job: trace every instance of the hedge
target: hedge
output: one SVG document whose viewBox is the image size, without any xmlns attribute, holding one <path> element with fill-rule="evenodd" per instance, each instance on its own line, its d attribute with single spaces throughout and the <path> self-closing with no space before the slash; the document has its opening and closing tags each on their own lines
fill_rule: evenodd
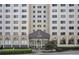
<svg viewBox="0 0 79 59">
<path fill-rule="evenodd" d="M 32 53 L 32 49 L 2 49 L 0 52 L 0 54 L 21 54 Z"/>
</svg>

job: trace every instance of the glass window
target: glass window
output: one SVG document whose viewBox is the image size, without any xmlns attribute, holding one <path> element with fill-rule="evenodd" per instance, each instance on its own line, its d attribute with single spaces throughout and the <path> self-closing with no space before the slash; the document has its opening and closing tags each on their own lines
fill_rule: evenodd
<svg viewBox="0 0 79 59">
<path fill-rule="evenodd" d="M 2 21 L 0 21 L 0 24 L 2 24 Z"/>
<path fill-rule="evenodd" d="M 61 12 L 66 12 L 66 9 L 61 9 Z"/>
<path fill-rule="evenodd" d="M 26 9 L 22 9 L 22 12 L 27 12 L 27 10 Z"/>
<path fill-rule="evenodd" d="M 0 35 L 2 35 L 2 32 L 0 32 Z"/>
<path fill-rule="evenodd" d="M 9 18 L 10 18 L 10 15 L 7 15 L 4 17 Z"/>
<path fill-rule="evenodd" d="M 2 7 L 2 4 L 0 4 L 0 7 Z"/>
<path fill-rule="evenodd" d="M 7 21 L 4 23 L 9 24 L 10 24 L 10 21 Z"/>
<path fill-rule="evenodd" d="M 57 32 L 52 32 L 52 35 L 57 35 Z"/>
<path fill-rule="evenodd" d="M 52 12 L 57 12 L 57 9 L 52 9 Z"/>
<path fill-rule="evenodd" d="M 66 15 L 61 15 L 61 18 L 66 18 Z"/>
<path fill-rule="evenodd" d="M 69 4 L 70 7 L 74 6 L 74 4 Z"/>
<path fill-rule="evenodd" d="M 41 8 L 43 6 L 37 6 L 37 8 Z"/>
<path fill-rule="evenodd" d="M 26 32 L 22 32 L 22 35 L 26 35 Z"/>
<path fill-rule="evenodd" d="M 18 9 L 14 9 L 14 12 L 18 12 Z"/>
<path fill-rule="evenodd" d="M 14 15 L 14 18 L 18 18 L 18 15 Z"/>
<path fill-rule="evenodd" d="M 69 32 L 69 35 L 74 35 L 74 32 Z"/>
<path fill-rule="evenodd" d="M 74 21 L 69 21 L 69 24 L 74 24 Z"/>
<path fill-rule="evenodd" d="M 26 26 L 22 26 L 22 29 L 26 29 Z"/>
<path fill-rule="evenodd" d="M 61 30 L 65 29 L 64 25 L 63 27 L 62 25 Z"/>
<path fill-rule="evenodd" d="M 2 15 L 0 15 L 0 18 L 2 18 Z"/>
<path fill-rule="evenodd" d="M 6 4 L 6 7 L 10 7 L 10 4 Z"/>
<path fill-rule="evenodd" d="M 22 15 L 22 18 L 26 18 L 28 16 L 26 15 Z"/>
<path fill-rule="evenodd" d="M 69 15 L 69 18 L 74 18 L 74 15 Z"/>
<path fill-rule="evenodd" d="M 1 25 L 0 27 L 0 31 L 2 29 Z"/>
<path fill-rule="evenodd" d="M 61 35 L 65 35 L 65 32 L 61 32 Z"/>
<path fill-rule="evenodd" d="M 61 24 L 65 24 L 65 21 L 61 21 Z"/>
<path fill-rule="evenodd" d="M 18 21 L 14 21 L 14 24 L 18 24 Z"/>
<path fill-rule="evenodd" d="M 18 26 L 14 26 L 14 30 L 19 28 L 18 27 Z"/>
<path fill-rule="evenodd" d="M 22 21 L 22 24 L 26 24 L 27 21 Z"/>
<path fill-rule="evenodd" d="M 72 30 L 74 29 L 74 26 L 70 26 L 69 29 Z"/>
<path fill-rule="evenodd" d="M 57 4 L 52 4 L 53 7 L 57 6 Z"/>
<path fill-rule="evenodd" d="M 5 35 L 10 35 L 10 32 L 5 32 Z"/>
<path fill-rule="evenodd" d="M 66 4 L 61 4 L 62 7 L 66 6 Z"/>
<path fill-rule="evenodd" d="M 11 11 L 8 9 L 5 10 L 6 14 L 7 13 Z"/>
<path fill-rule="evenodd" d="M 14 4 L 14 7 L 18 7 L 19 4 Z"/>
<path fill-rule="evenodd" d="M 55 26 L 52 27 L 53 30 L 58 28 Z"/>
<path fill-rule="evenodd" d="M 9 29 L 11 28 L 8 26 L 6 26 L 6 30 Z"/>
<path fill-rule="evenodd" d="M 57 18 L 57 15 L 52 15 L 52 18 Z"/>
<path fill-rule="evenodd" d="M 74 12 L 74 9 L 69 9 L 69 12 Z"/>
<path fill-rule="evenodd" d="M 52 21 L 53 24 L 57 24 L 57 21 Z"/>
<path fill-rule="evenodd" d="M 26 7 L 28 5 L 26 4 L 22 4 L 22 7 Z"/>
</svg>

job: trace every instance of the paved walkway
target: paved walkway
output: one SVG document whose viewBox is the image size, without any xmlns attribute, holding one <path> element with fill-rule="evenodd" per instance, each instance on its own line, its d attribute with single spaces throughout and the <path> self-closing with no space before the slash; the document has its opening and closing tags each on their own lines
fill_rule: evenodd
<svg viewBox="0 0 79 59">
<path fill-rule="evenodd" d="M 39 50 L 36 50 L 36 53 L 32 53 L 28 55 L 79 55 L 79 50 L 75 51 L 70 50 L 70 51 L 57 52 L 45 53 L 41 52 L 41 50 L 37 51 Z"/>
</svg>

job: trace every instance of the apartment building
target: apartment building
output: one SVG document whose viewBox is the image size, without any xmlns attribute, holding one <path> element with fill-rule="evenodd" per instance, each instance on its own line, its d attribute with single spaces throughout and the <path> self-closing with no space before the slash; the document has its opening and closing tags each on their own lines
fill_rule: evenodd
<svg viewBox="0 0 79 59">
<path fill-rule="evenodd" d="M 0 45 L 4 47 L 4 48 L 7 47 L 26 47 L 39 48 L 43 48 L 48 41 L 55 40 L 57 41 L 57 45 L 62 47 L 67 46 L 79 46 L 79 4 L 0 4 Z"/>
</svg>

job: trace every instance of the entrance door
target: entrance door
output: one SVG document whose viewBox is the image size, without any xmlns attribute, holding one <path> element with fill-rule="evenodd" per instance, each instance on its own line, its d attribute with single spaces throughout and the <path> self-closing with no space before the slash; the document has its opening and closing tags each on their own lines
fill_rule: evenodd
<svg viewBox="0 0 79 59">
<path fill-rule="evenodd" d="M 41 49 L 42 48 L 41 45 L 41 40 L 39 38 L 37 41 L 37 49 Z"/>
</svg>

